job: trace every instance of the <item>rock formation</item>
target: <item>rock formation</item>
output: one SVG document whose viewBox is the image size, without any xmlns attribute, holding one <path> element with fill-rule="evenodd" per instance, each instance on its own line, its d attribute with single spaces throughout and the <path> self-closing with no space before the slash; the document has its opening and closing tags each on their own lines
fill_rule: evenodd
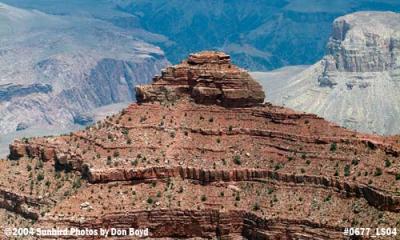
<svg viewBox="0 0 400 240">
<path fill-rule="evenodd" d="M 231 64 L 228 56 L 220 52 L 201 52 L 190 56 L 180 64 L 168 68 L 150 85 L 138 86 L 138 103 L 132 104 L 119 114 L 108 117 L 84 130 L 57 137 L 22 139 L 11 144 L 9 159 L 0 162 L 4 173 L 0 178 L 9 184 L 7 189 L 0 184 L 0 201 L 11 203 L 0 206 L 21 216 L 38 220 L 31 226 L 45 228 L 53 227 L 106 228 L 117 227 L 122 229 L 147 227 L 151 238 L 298 239 L 342 239 L 343 229 L 350 226 L 399 227 L 400 207 L 400 138 L 361 134 L 340 127 L 312 114 L 299 113 L 289 109 L 261 103 L 264 95 L 259 86 L 247 73 Z"/>
<path fill-rule="evenodd" d="M 214 52 L 203 52 L 199 54 L 193 54 L 189 56 L 188 60 L 176 66 L 170 67 L 163 71 L 161 77 L 157 76 L 153 79 L 154 83 L 150 85 L 141 86 L 137 87 L 137 99 L 139 103 L 153 101 L 169 101 L 176 100 L 182 97 L 190 96 L 196 103 L 207 104 L 218 104 L 223 106 L 238 107 L 251 106 L 257 104 L 263 103 L 265 96 L 260 84 L 253 80 L 248 73 L 231 64 L 230 57 L 224 53 Z"/>
<path fill-rule="evenodd" d="M 399 134 L 398 120 L 400 116 L 400 99 L 398 94 L 400 78 L 400 34 L 400 14 L 391 12 L 359 12 L 338 18 L 334 21 L 332 35 L 327 45 L 327 55 L 320 61 L 306 70 L 287 80 L 286 86 L 278 87 L 268 99 L 274 103 L 291 107 L 295 109 L 313 113 L 346 127 L 368 133 L 391 134 Z"/>
</svg>

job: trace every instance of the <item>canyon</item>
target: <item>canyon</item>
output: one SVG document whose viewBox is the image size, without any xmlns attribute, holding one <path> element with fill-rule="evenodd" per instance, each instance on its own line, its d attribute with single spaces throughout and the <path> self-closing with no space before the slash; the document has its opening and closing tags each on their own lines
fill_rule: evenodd
<svg viewBox="0 0 400 240">
<path fill-rule="evenodd" d="M 0 154 L 4 153 L 2 148 L 9 145 L 8 136 L 16 135 L 22 132 L 27 136 L 32 135 L 48 135 L 52 132 L 69 129 L 76 129 L 94 121 L 94 116 L 89 114 L 102 106 L 119 103 L 127 103 L 135 100 L 135 88 L 136 84 L 149 82 L 153 75 L 169 64 L 161 49 L 144 41 L 142 37 L 146 33 L 121 29 L 107 22 L 82 16 L 61 16 L 48 14 L 35 10 L 21 9 L 0 3 L 0 37 Z"/>
<path fill-rule="evenodd" d="M 45 228 L 56 227 L 103 228 L 149 228 L 150 238 L 240 239 L 347 239 L 343 234 L 344 227 L 400 227 L 400 136 L 387 137 L 361 133 L 346 129 L 313 114 L 304 113 L 264 102 L 265 94 L 261 86 L 244 70 L 232 64 L 230 56 L 222 52 L 206 51 L 192 54 L 180 63 L 162 70 L 160 75 L 154 77 L 152 84 L 136 86 L 137 101 L 121 111 L 78 131 L 58 136 L 24 138 L 11 143 L 9 158 L 0 162 L 0 183 L 7 182 L 7 186 L 0 185 L 0 205 L 6 212 L 0 212 L 1 227 L 19 225 Z"/>
<path fill-rule="evenodd" d="M 336 18 L 357 11 L 387 11 L 400 12 L 400 1 L 390 0 L 338 0 L 334 1 L 318 0 L 260 0 L 252 1 L 232 0 L 228 2 L 224 0 L 205 0 L 200 2 L 196 0 L 188 0 L 184 2 L 177 0 L 87 0 L 83 3 L 78 0 L 71 0 L 67 2 L 62 0 L 2 0 L 7 4 L 26 9 L 35 9 L 49 14 L 67 16 L 71 15 L 80 16 L 88 16 L 108 22 L 120 28 L 146 32 L 144 40 L 162 48 L 168 60 L 174 64 L 178 63 L 190 53 L 207 49 L 221 50 L 231 55 L 235 64 L 252 71 L 266 71 L 289 65 L 313 64 L 324 56 L 326 43 L 332 30 L 331 23 Z"/>
</svg>

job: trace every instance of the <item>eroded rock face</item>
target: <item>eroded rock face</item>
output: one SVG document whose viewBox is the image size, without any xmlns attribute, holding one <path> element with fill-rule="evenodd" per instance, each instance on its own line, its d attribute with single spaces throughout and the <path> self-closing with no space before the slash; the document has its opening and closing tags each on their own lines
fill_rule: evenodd
<svg viewBox="0 0 400 240">
<path fill-rule="evenodd" d="M 375 133 L 388 135 L 399 134 L 398 120 L 400 116 L 400 99 L 399 95 L 400 65 L 400 14 L 392 12 L 359 12 L 337 18 L 333 24 L 333 33 L 327 45 L 327 53 L 322 60 L 298 74 L 288 79 L 286 84 L 281 84 L 273 93 L 268 100 L 276 104 L 284 105 L 302 111 L 314 113 L 347 128 L 369 133 Z"/>
<path fill-rule="evenodd" d="M 191 54 L 186 61 L 173 67 L 169 67 L 162 72 L 161 76 L 157 76 L 153 79 L 154 83 L 150 85 L 138 86 L 136 89 L 138 103 L 144 102 L 157 101 L 163 102 L 166 101 L 174 101 L 180 98 L 189 97 L 193 99 L 196 103 L 205 104 L 217 104 L 228 107 L 238 107 L 251 106 L 263 103 L 265 96 L 261 86 L 245 71 L 231 64 L 230 56 L 220 52 L 202 52 L 195 54 Z"/>
<path fill-rule="evenodd" d="M 328 71 L 357 72 L 379 72 L 393 70 L 399 66 L 400 40 L 400 28 L 399 24 L 400 18 L 399 14 L 388 12 L 384 13 L 374 12 L 361 12 L 337 18 L 333 24 L 333 32 L 328 44 L 328 52 L 333 57 L 332 61 L 327 60 L 327 65 L 326 67 Z"/>
<path fill-rule="evenodd" d="M 1 3 L 0 19 L 4 19 L 0 23 L 2 47 L 0 53 L 0 135 L 14 135 L 17 131 L 26 130 L 23 135 L 34 135 L 49 134 L 50 129 L 57 131 L 74 128 L 75 124 L 89 124 L 89 119 L 78 119 L 85 114 L 89 114 L 92 118 L 97 108 L 113 104 L 136 100 L 134 87 L 138 84 L 148 83 L 154 75 L 161 69 L 169 64 L 161 50 L 157 47 L 140 40 L 141 34 L 131 33 L 134 39 L 123 34 L 125 30 L 94 19 L 84 17 L 64 16 L 57 16 L 36 11 L 17 8 Z M 8 142 L 3 142 L 3 137 L 0 141 L 0 153 L 3 157 L 3 147 Z"/>
</svg>

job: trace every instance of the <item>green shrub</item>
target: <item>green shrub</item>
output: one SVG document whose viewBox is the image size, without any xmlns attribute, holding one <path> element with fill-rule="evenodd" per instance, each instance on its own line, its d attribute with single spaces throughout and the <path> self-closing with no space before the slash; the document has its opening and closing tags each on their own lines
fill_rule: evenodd
<svg viewBox="0 0 400 240">
<path fill-rule="evenodd" d="M 125 128 L 126 129 L 124 129 L 120 132 L 125 135 L 128 135 L 129 134 L 129 130 Z"/>
<path fill-rule="evenodd" d="M 330 151 L 333 152 L 337 150 L 337 144 L 336 143 L 332 143 L 330 146 Z"/>
<path fill-rule="evenodd" d="M 348 165 L 346 164 L 344 168 L 344 176 L 349 176 L 350 174 L 350 165 Z"/>
<path fill-rule="evenodd" d="M 377 176 L 381 176 L 382 174 L 382 169 L 378 167 L 375 169 L 375 171 L 374 175 Z"/>
<path fill-rule="evenodd" d="M 324 200 L 324 202 L 327 202 L 331 200 L 331 195 L 328 195 Z"/>
<path fill-rule="evenodd" d="M 44 176 L 43 173 L 39 173 L 37 176 L 37 181 L 41 181 L 44 180 Z"/>
<path fill-rule="evenodd" d="M 395 177 L 396 180 L 400 180 L 400 173 L 397 173 Z"/>
<path fill-rule="evenodd" d="M 358 165 L 359 161 L 360 160 L 354 159 L 352 161 L 352 165 L 356 165 L 354 166 Z"/>
<path fill-rule="evenodd" d="M 207 200 L 207 197 L 204 195 L 201 196 L 201 201 L 203 201 L 203 202 Z"/>
<path fill-rule="evenodd" d="M 255 203 L 254 203 L 252 208 L 254 212 L 255 211 L 258 211 L 260 208 L 260 206 L 258 202 L 257 202 Z"/>
<path fill-rule="evenodd" d="M 107 156 L 107 165 L 111 165 L 112 164 L 112 160 L 111 156 Z"/>
<path fill-rule="evenodd" d="M 235 201 L 240 201 L 240 195 L 241 194 L 237 193 L 235 199 Z"/>
<path fill-rule="evenodd" d="M 277 163 L 274 167 L 275 171 L 279 170 L 279 169 L 283 168 L 283 165 L 279 163 Z"/>
<path fill-rule="evenodd" d="M 385 167 L 387 167 L 387 168 L 391 166 L 391 162 L 387 159 L 385 161 Z"/>
<path fill-rule="evenodd" d="M 233 159 L 233 162 L 237 165 L 241 165 L 241 159 L 240 155 L 235 155 Z"/>
<path fill-rule="evenodd" d="M 338 169 L 336 169 L 334 175 L 335 176 L 339 176 L 339 172 Z"/>
</svg>

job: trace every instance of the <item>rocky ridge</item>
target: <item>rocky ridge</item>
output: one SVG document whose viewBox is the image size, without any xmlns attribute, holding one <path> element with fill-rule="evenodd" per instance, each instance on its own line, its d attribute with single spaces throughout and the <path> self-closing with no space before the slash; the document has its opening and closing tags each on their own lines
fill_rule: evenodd
<svg viewBox="0 0 400 240">
<path fill-rule="evenodd" d="M 333 31 L 327 46 L 327 55 L 319 62 L 293 77 L 289 78 L 286 85 L 278 88 L 269 96 L 269 100 L 276 104 L 283 105 L 299 110 L 314 113 L 327 119 L 349 128 L 364 132 L 391 135 L 400 133 L 397 122 L 400 115 L 399 99 L 398 94 L 400 78 L 400 30 L 399 26 L 400 14 L 391 12 L 359 12 L 337 18 L 333 24 Z"/>
<path fill-rule="evenodd" d="M 35 183 L 33 188 L 14 191 L 20 195 L 40 195 L 47 187 L 42 181 L 57 181 L 49 186 L 64 184 L 61 191 L 56 188 L 46 191 L 52 195 L 41 197 L 42 201 L 56 198 L 56 202 L 47 204 L 34 226 L 49 227 L 75 226 L 92 228 L 118 226 L 122 228 L 137 227 L 149 227 L 150 238 L 201 238 L 294 239 L 341 239 L 344 226 L 397 226 L 400 212 L 400 139 L 396 137 L 385 137 L 357 133 L 340 127 L 312 114 L 305 114 L 269 104 L 262 104 L 263 93 L 260 86 L 245 72 L 230 64 L 228 55 L 218 52 L 201 52 L 190 56 L 181 64 L 168 68 L 150 85 L 138 87 L 138 103 L 132 104 L 120 113 L 100 121 L 84 130 L 57 137 L 23 139 L 10 145 L 10 159 L 1 162 L 4 169 L 8 168 L 23 173 L 30 161 L 42 163 L 44 167 L 35 169 L 32 176 L 25 174 L 27 184 L 41 173 L 44 179 Z M 17 180 L 9 179 L 10 185 L 15 181 L 20 187 L 25 185 Z M 65 184 L 65 179 L 75 178 L 72 184 Z M 62 178 L 52 176 L 59 173 L 65 174 Z M 12 171 L 4 178 L 16 176 Z M 77 176 L 83 183 L 75 184 Z M 207 91 L 194 90 L 205 87 Z M 229 99 L 235 104 L 226 104 Z"/>
</svg>

